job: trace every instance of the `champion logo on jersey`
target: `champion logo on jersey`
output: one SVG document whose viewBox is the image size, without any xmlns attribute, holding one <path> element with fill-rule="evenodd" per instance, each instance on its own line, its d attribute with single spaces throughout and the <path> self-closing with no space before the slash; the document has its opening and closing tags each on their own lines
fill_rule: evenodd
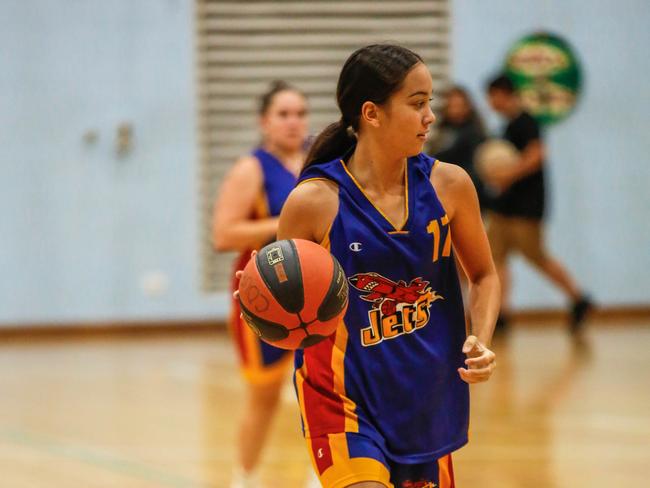
<svg viewBox="0 0 650 488">
<path fill-rule="evenodd" d="M 360 252 L 362 249 L 362 243 L 358 242 L 353 242 L 349 245 L 349 249 L 354 252 Z"/>
<path fill-rule="evenodd" d="M 430 318 L 430 308 L 434 301 L 445 299 L 430 288 L 428 282 L 419 277 L 414 279 L 408 284 L 402 280 L 395 282 L 377 273 L 370 272 L 356 274 L 348 279 L 351 285 L 362 293 L 360 298 L 373 304 L 368 313 L 369 325 L 361 330 L 361 340 L 364 347 L 374 346 L 388 339 L 393 339 L 402 335 L 411 333 L 426 326 Z"/>
</svg>

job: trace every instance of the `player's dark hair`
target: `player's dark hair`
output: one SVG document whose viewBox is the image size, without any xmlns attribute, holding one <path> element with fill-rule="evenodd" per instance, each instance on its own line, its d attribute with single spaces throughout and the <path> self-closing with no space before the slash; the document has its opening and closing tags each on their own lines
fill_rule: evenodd
<svg viewBox="0 0 650 488">
<path fill-rule="evenodd" d="M 516 92 L 514 84 L 510 78 L 504 74 L 499 75 L 488 82 L 487 87 L 487 91 L 489 92 L 493 90 L 500 90 L 511 94 Z"/>
<path fill-rule="evenodd" d="M 258 111 L 259 115 L 265 115 L 271 105 L 275 96 L 280 93 L 286 91 L 292 91 L 298 93 L 304 98 L 307 98 L 301 91 L 292 85 L 282 80 L 274 80 L 270 85 L 266 92 L 261 95 L 259 100 Z"/>
<path fill-rule="evenodd" d="M 398 90 L 410 70 L 422 60 L 420 56 L 406 48 L 397 45 L 385 44 L 368 45 L 357 50 L 344 63 L 338 80 L 336 96 L 341 115 L 341 119 L 325 128 L 314 141 L 306 160 L 305 168 L 311 164 L 328 161 L 341 156 L 355 144 L 354 134 L 358 132 L 361 108 L 367 100 L 379 105 L 385 103 L 394 92 Z"/>
</svg>

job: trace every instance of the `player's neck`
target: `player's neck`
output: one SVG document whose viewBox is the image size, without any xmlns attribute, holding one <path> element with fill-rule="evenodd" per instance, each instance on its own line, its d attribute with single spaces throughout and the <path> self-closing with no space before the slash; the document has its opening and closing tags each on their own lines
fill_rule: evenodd
<svg viewBox="0 0 650 488">
<path fill-rule="evenodd" d="M 406 162 L 406 158 L 387 154 L 385 147 L 381 147 L 371 141 L 366 141 L 362 139 L 358 143 L 348 165 L 350 171 L 364 189 L 370 189 L 379 192 L 394 192 L 397 188 L 401 193 L 404 183 L 404 170 Z"/>
<path fill-rule="evenodd" d="M 263 145 L 265 150 L 274 156 L 290 171 L 294 173 L 299 173 L 302 168 L 304 160 L 304 154 L 301 147 L 294 150 L 288 150 L 279 146 L 268 142 Z"/>
</svg>

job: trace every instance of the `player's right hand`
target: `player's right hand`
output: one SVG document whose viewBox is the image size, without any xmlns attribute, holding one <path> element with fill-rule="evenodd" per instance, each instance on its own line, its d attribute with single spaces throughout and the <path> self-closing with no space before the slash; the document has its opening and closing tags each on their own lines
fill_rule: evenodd
<svg viewBox="0 0 650 488">
<path fill-rule="evenodd" d="M 497 365 L 495 361 L 496 354 L 481 343 L 476 336 L 470 334 L 467 338 L 461 351 L 467 355 L 465 362 L 468 368 L 459 368 L 458 371 L 462 380 L 469 384 L 488 381 Z"/>
</svg>

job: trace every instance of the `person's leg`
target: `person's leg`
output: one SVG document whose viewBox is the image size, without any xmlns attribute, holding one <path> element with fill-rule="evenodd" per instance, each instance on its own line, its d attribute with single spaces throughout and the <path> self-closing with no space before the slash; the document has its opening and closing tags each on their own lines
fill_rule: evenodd
<svg viewBox="0 0 650 488">
<path fill-rule="evenodd" d="M 571 276 L 561 263 L 551 256 L 547 256 L 544 260 L 539 263 L 538 269 L 551 281 L 555 284 L 573 301 L 578 300 L 581 296 L 580 291 Z"/>
<path fill-rule="evenodd" d="M 575 300 L 579 298 L 580 293 L 572 278 L 563 266 L 555 259 L 548 254 L 544 245 L 543 236 L 543 230 L 541 221 L 532 219 L 517 218 L 512 220 L 511 231 L 515 248 L 540 272 L 548 279 L 562 290 L 570 299 Z"/>
<path fill-rule="evenodd" d="M 502 260 L 499 264 L 495 264 L 501 287 L 501 304 L 500 315 L 504 316 L 504 317 L 509 315 L 511 308 L 510 298 L 511 296 L 511 275 L 509 267 L 506 260 Z"/>
<path fill-rule="evenodd" d="M 455 486 L 451 454 L 448 454 L 439 459 L 428 462 L 416 464 L 405 464 L 391 463 L 391 481 L 395 488 L 454 488 Z"/>
<path fill-rule="evenodd" d="M 238 440 L 239 444 L 239 464 L 245 473 L 252 472 L 258 464 L 261 453 L 266 441 L 267 435 L 277 407 L 284 381 L 279 381 L 271 384 L 248 384 L 246 398 L 242 414 L 242 419 L 240 424 Z"/>
<path fill-rule="evenodd" d="M 573 331 L 577 332 L 584 319 L 586 314 L 592 306 L 590 301 L 577 285 L 573 278 L 563 264 L 549 254 L 544 244 L 542 221 L 529 219 L 518 219 L 513 228 L 514 241 L 517 248 L 531 264 L 535 266 L 545 277 L 563 291 L 573 304 L 571 326 Z"/>
<path fill-rule="evenodd" d="M 390 480 L 389 464 L 385 455 L 382 450 L 374 441 L 362 434 L 347 432 L 340 432 L 306 439 L 308 448 L 314 469 L 321 483 L 324 488 L 395 488 Z"/>
<path fill-rule="evenodd" d="M 246 394 L 239 426 L 237 452 L 237 463 L 233 475 L 232 488 L 259 487 L 256 470 L 263 450 L 265 446 L 269 430 L 276 412 L 284 382 L 288 374 L 292 358 L 291 352 L 273 347 L 261 341 L 241 319 L 235 326 L 234 334 L 246 387 Z"/>
<path fill-rule="evenodd" d="M 495 332 L 499 333 L 506 331 L 508 324 L 508 316 L 510 312 L 510 276 L 507 258 L 510 251 L 510 231 L 509 218 L 492 212 L 487 216 L 487 234 L 491 249 L 493 259 L 501 284 L 501 304 L 500 311 L 496 326 Z"/>
</svg>

